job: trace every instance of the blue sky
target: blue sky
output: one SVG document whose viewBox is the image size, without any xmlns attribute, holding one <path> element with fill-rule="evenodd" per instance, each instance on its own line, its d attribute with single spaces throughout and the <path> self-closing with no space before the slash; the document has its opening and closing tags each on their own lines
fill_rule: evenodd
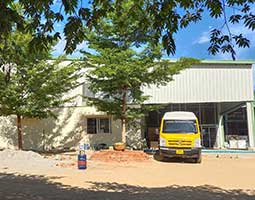
<svg viewBox="0 0 255 200">
<path fill-rule="evenodd" d="M 181 30 L 175 35 L 176 47 L 177 47 L 175 55 L 165 56 L 163 57 L 168 58 L 192 57 L 200 59 L 208 59 L 227 60 L 232 58 L 229 54 L 219 54 L 215 56 L 209 55 L 207 50 L 209 46 L 210 34 L 210 30 L 221 27 L 224 24 L 223 19 L 212 20 L 206 12 L 203 16 L 203 20 L 195 24 L 195 23 L 186 28 Z M 242 34 L 248 38 L 251 42 L 250 48 L 236 48 L 236 56 L 237 60 L 255 60 L 255 31 L 248 30 L 240 24 L 234 25 L 230 24 L 231 31 L 235 34 Z M 65 41 L 62 33 L 62 38 L 54 48 L 52 55 L 55 57 L 60 55 L 64 53 Z M 79 44 L 77 50 L 72 54 L 67 57 L 76 58 L 82 57 L 78 50 L 83 49 L 88 50 L 87 42 L 82 42 L 84 43 Z M 64 21 L 55 25 L 55 30 L 63 33 Z M 55 0 L 54 9 L 58 9 L 60 4 L 59 5 L 59 0 Z"/>
</svg>

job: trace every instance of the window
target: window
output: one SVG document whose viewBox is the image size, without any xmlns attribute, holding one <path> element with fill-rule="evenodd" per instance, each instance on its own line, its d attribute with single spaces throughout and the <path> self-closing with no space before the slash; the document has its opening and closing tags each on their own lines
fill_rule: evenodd
<svg viewBox="0 0 255 200">
<path fill-rule="evenodd" d="M 95 118 L 88 118 L 87 121 L 87 133 L 90 134 L 96 134 L 97 132 L 97 122 Z"/>
<path fill-rule="evenodd" d="M 197 133 L 197 130 L 195 121 L 183 120 L 165 120 L 164 123 L 163 132 L 166 133 Z"/>
<path fill-rule="evenodd" d="M 107 133 L 111 133 L 111 119 L 109 118 L 87 118 L 87 133 L 90 134 L 96 134 Z"/>
</svg>

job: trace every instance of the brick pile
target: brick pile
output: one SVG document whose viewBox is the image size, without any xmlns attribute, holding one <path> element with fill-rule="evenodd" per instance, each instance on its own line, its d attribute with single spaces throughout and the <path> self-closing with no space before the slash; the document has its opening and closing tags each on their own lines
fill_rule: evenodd
<svg viewBox="0 0 255 200">
<path fill-rule="evenodd" d="M 97 151 L 91 156 L 90 160 L 106 162 L 144 162 L 149 160 L 150 158 L 149 156 L 142 151 L 135 151 L 127 150 L 123 151 L 107 150 L 100 150 L 102 151 Z"/>
</svg>

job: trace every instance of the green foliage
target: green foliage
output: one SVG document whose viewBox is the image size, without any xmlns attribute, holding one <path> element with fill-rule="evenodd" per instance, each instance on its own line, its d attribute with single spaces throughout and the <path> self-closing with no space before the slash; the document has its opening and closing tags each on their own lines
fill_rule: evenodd
<svg viewBox="0 0 255 200">
<path fill-rule="evenodd" d="M 77 75 L 75 74 L 76 68 L 73 64 L 66 67 L 60 68 L 57 63 L 50 63 L 45 61 L 41 61 L 36 63 L 28 65 L 19 65 L 11 64 L 2 66 L 1 77 L 1 81 L 0 79 L 2 89 L 0 92 L 0 114 L 3 115 L 12 115 L 10 114 L 19 115 L 24 117 L 39 118 L 43 118 L 47 117 L 52 114 L 52 108 L 57 107 L 61 105 L 71 99 L 63 99 L 62 97 L 64 93 L 68 91 L 74 87 L 77 79 Z M 10 72 L 4 71 L 8 67 Z M 5 79 L 9 76 L 8 80 Z"/>
<path fill-rule="evenodd" d="M 49 52 L 35 52 L 33 53 L 29 52 L 29 48 L 28 44 L 32 37 L 30 34 L 23 34 L 17 31 L 15 31 L 1 44 L 4 51 L 1 52 L 0 79 L 0 115 L 18 115 L 24 117 L 31 117 L 44 118 L 51 114 L 51 108 L 61 105 L 69 99 L 62 99 L 63 94 L 67 92 L 77 84 L 77 80 L 79 76 L 77 72 L 77 65 L 71 64 L 65 67 L 59 67 L 60 60 L 50 62 L 46 60 L 49 59 Z"/>
<path fill-rule="evenodd" d="M 226 52 L 231 54 L 235 60 L 235 52 L 234 47 L 241 47 L 242 48 L 249 47 L 249 41 L 247 38 L 241 39 L 235 39 L 240 33 L 236 34 L 232 32 L 229 23 L 241 24 L 253 31 L 255 30 L 255 17 L 253 8 L 254 6 L 254 0 L 179 0 L 172 1 L 166 0 L 90 0 L 87 5 L 85 1 L 71 0 L 66 0 L 58 1 L 59 6 L 59 10 L 53 9 L 54 0 L 47 0 L 43 1 L 33 0 L 4 0 L 0 2 L 0 41 L 13 30 L 13 27 L 23 31 L 27 31 L 34 34 L 30 42 L 32 51 L 40 50 L 46 50 L 50 44 L 60 38 L 60 33 L 54 30 L 54 24 L 60 22 L 65 22 L 64 34 L 67 41 L 65 49 L 67 53 L 73 52 L 78 44 L 85 40 L 88 36 L 84 32 L 83 28 L 84 26 L 90 29 L 101 29 L 100 23 L 102 19 L 114 13 L 116 17 L 115 24 L 123 35 L 128 41 L 131 37 L 136 46 L 148 42 L 157 45 L 162 42 L 164 48 L 168 54 L 174 54 L 176 49 L 174 37 L 177 32 L 181 29 L 187 27 L 192 23 L 198 23 L 203 17 L 203 13 L 209 12 L 210 18 L 215 19 L 222 18 L 222 26 L 214 28 L 220 31 L 220 35 L 211 44 L 208 50 L 213 55 L 219 52 Z M 18 12 L 13 3 L 18 3 L 24 12 Z M 229 40 L 222 43 L 220 37 L 229 36 Z M 127 24 L 129 24 L 129 29 L 125 29 Z"/>
<path fill-rule="evenodd" d="M 144 95 L 143 94 L 142 88 L 152 84 L 163 85 L 167 83 L 173 79 L 173 75 L 197 62 L 195 59 L 187 58 L 182 58 L 176 62 L 170 63 L 167 61 L 155 61 L 155 59 L 159 58 L 161 54 L 160 47 L 150 49 L 149 47 L 145 48 L 142 52 L 138 53 L 131 48 L 123 48 L 122 43 L 119 47 L 115 44 L 116 40 L 113 41 L 109 39 L 107 41 L 109 47 L 106 46 L 106 39 L 101 40 L 99 36 L 94 44 L 95 38 L 92 41 L 91 47 L 93 46 L 96 53 L 92 54 L 86 52 L 85 57 L 86 65 L 89 69 L 88 79 L 90 84 L 90 89 L 96 94 L 96 98 L 90 98 L 91 104 L 96 106 L 99 110 L 107 112 L 109 114 L 114 116 L 119 119 L 131 119 L 141 117 L 144 112 L 143 108 L 139 106 L 149 97 Z"/>
<path fill-rule="evenodd" d="M 18 144 L 18 148 L 22 150 L 22 118 L 26 117 L 33 118 L 44 118 L 55 115 L 51 112 L 53 107 L 57 107 L 71 99 L 64 99 L 62 95 L 71 89 L 76 86 L 79 75 L 77 72 L 78 68 L 77 65 L 71 64 L 62 68 L 59 64 L 60 60 L 52 62 L 46 61 L 50 59 L 49 55 L 50 45 L 45 46 L 44 50 L 39 50 L 31 51 L 29 44 L 33 41 L 32 33 L 22 33 L 16 27 L 11 33 L 0 39 L 0 115 L 8 116 L 9 115 L 17 115 Z"/>
<path fill-rule="evenodd" d="M 115 51 L 111 49 L 102 49 L 98 55 L 87 55 L 86 61 L 90 69 L 90 73 L 88 77 L 90 84 L 90 88 L 98 97 L 92 100 L 92 104 L 96 106 L 99 110 L 104 111 L 119 118 L 123 117 L 122 108 L 123 110 L 123 96 L 126 92 L 126 103 L 131 106 L 128 106 L 125 114 L 125 118 L 129 119 L 138 117 L 140 115 L 144 112 L 141 107 L 133 106 L 131 105 L 140 105 L 149 97 L 143 95 L 142 88 L 152 84 L 163 85 L 172 80 L 174 75 L 179 73 L 179 71 L 184 69 L 197 62 L 196 60 L 189 58 L 182 58 L 176 62 L 172 63 L 165 61 L 155 62 L 153 57 L 145 57 L 143 53 L 139 54 L 129 49 L 125 50 Z"/>
<path fill-rule="evenodd" d="M 5 38 L 1 43 L 0 41 L 0 65 L 11 63 L 14 63 L 18 65 L 30 64 L 31 63 L 39 61 L 37 60 L 49 59 L 50 57 L 49 51 L 31 52 L 29 52 L 29 48 L 28 44 L 32 39 L 32 38 L 31 34 L 18 32 L 19 31 L 14 31 L 6 37 Z M 29 54 L 29 59 L 28 57 Z"/>
<path fill-rule="evenodd" d="M 143 95 L 143 87 L 147 87 L 153 84 L 158 86 L 166 84 L 173 79 L 173 75 L 177 74 L 182 70 L 199 61 L 189 58 L 182 58 L 176 62 L 171 63 L 167 61 L 161 60 L 162 53 L 162 49 L 161 45 L 156 45 L 151 42 L 145 33 L 136 33 L 140 26 L 140 18 L 145 17 L 142 9 L 136 11 L 136 4 L 132 1 L 116 1 L 116 6 L 119 12 L 111 11 L 103 18 L 98 22 L 98 26 L 92 30 L 88 30 L 87 39 L 90 48 L 94 52 L 84 52 L 85 67 L 89 68 L 87 78 L 90 85 L 89 89 L 95 94 L 95 98 L 89 98 L 90 104 L 95 106 L 100 110 L 112 115 L 117 119 L 120 119 L 122 123 L 122 138 L 125 143 L 125 125 L 127 121 L 129 122 L 136 118 L 140 118 L 144 115 L 146 107 L 141 105 L 150 97 Z M 136 51 L 137 40 L 136 39 L 137 34 L 139 35 L 141 47 Z M 134 17 L 126 17 L 135 10 Z"/>
</svg>

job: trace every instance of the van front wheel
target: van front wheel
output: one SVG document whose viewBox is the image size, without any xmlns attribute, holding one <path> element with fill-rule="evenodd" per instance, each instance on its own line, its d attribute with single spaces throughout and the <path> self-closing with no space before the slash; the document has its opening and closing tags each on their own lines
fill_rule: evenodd
<svg viewBox="0 0 255 200">
<path fill-rule="evenodd" d="M 200 155 L 198 155 L 197 159 L 196 157 L 194 161 L 196 162 L 194 163 L 201 163 L 202 162 L 202 158 L 201 153 Z"/>
<path fill-rule="evenodd" d="M 159 150 L 158 149 L 154 155 L 154 159 L 158 161 L 162 161 L 160 162 L 164 161 L 165 161 L 165 160 L 164 156 L 160 154 Z"/>
</svg>

